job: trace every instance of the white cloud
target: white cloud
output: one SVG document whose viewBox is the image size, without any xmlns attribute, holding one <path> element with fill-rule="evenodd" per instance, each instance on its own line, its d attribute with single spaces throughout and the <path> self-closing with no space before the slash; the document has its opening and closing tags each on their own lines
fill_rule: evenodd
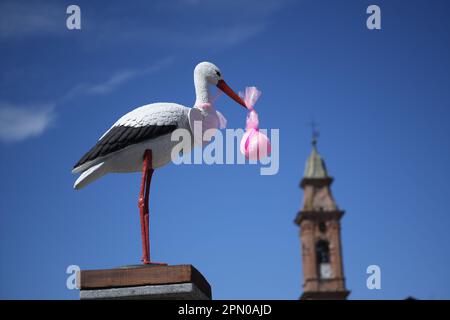
<svg viewBox="0 0 450 320">
<path fill-rule="evenodd" d="M 95 84 L 87 88 L 87 92 L 94 94 L 103 94 L 108 93 L 115 89 L 115 88 L 128 81 L 136 76 L 137 71 L 133 70 L 125 70 L 115 74 L 104 82 L 103 83 Z"/>
<path fill-rule="evenodd" d="M 198 32 L 188 37 L 184 35 L 178 34 L 177 37 L 172 37 L 172 40 L 175 40 L 182 45 L 186 45 L 190 44 L 194 46 L 198 46 L 208 48 L 214 48 L 218 49 L 225 48 L 237 45 L 254 36 L 262 32 L 266 27 L 265 23 L 255 22 L 254 23 L 236 24 L 230 26 L 218 28 L 218 27 L 202 32 Z"/>
<path fill-rule="evenodd" d="M 134 78 L 141 76 L 152 74 L 166 67 L 174 61 L 173 57 L 167 57 L 158 61 L 152 65 L 146 68 L 140 69 L 134 69 L 124 70 L 114 74 L 109 78 L 105 81 L 101 83 L 90 85 L 86 85 L 86 92 L 93 94 L 103 94 L 108 93 L 116 89 L 117 87 Z"/>
<path fill-rule="evenodd" d="M 64 95 L 60 102 L 62 102 L 81 94 L 94 94 L 98 95 L 110 93 L 115 90 L 120 86 L 127 82 L 139 77 L 153 74 L 169 66 L 174 61 L 174 57 L 168 56 L 157 61 L 152 65 L 139 69 L 128 69 L 117 72 L 113 74 L 108 78 L 102 82 L 94 83 L 81 83 L 72 88 L 68 93 Z"/>
<path fill-rule="evenodd" d="M 116 14 L 123 11 L 123 3 L 109 3 L 109 9 L 112 14 L 106 15 L 92 12 L 86 22 L 89 27 L 89 35 L 80 39 L 80 43 L 90 50 L 102 48 L 106 45 L 121 45 L 145 41 L 151 41 L 155 46 L 171 47 L 187 49 L 209 49 L 220 50 L 240 43 L 263 32 L 270 22 L 270 16 L 294 1 L 290 0 L 249 0 L 245 1 L 237 0 L 222 1 L 204 0 L 180 0 L 176 1 L 156 1 L 137 5 L 139 11 L 160 12 L 169 19 L 178 22 L 155 25 L 140 16 L 133 15 L 130 8 L 121 15 Z M 15 1 L 0 1 L 0 40 L 29 36 L 53 36 L 68 34 L 64 23 L 65 15 L 65 2 L 50 0 L 45 2 Z M 191 23 L 185 20 L 177 21 L 180 14 L 184 16 L 192 16 L 195 21 Z M 200 10 L 202 16 L 196 16 Z"/>
<path fill-rule="evenodd" d="M 89 48 L 101 47 L 107 43 L 125 45 L 135 42 L 150 41 L 157 47 L 181 49 L 181 52 L 194 49 L 204 51 L 208 49 L 219 50 L 237 45 L 261 33 L 266 30 L 272 14 L 287 5 L 290 1 L 255 0 L 243 1 L 228 1 L 180 0 L 173 2 L 162 1 L 155 5 L 154 11 L 160 11 L 169 14 L 171 19 L 177 17 L 181 12 L 185 15 L 192 15 L 193 19 L 199 19 L 199 23 L 190 23 L 185 20 L 177 24 L 153 25 L 144 19 L 137 20 L 131 15 L 96 16 L 90 20 L 90 37 L 85 37 Z M 61 97 L 55 97 L 54 103 L 33 108 L 0 104 L 0 141 L 6 142 L 17 141 L 42 134 L 49 126 L 54 118 L 58 106 L 79 95 L 97 95 L 108 94 L 127 82 L 139 77 L 155 73 L 172 63 L 174 57 L 167 57 L 146 68 L 134 69 L 126 69 L 113 73 L 102 82 L 81 82 Z M 29 36 L 52 35 L 59 35 L 66 31 L 64 27 L 65 2 L 51 1 L 45 3 L 9 1 L 0 1 L 0 40 Z M 202 16 L 196 18 L 195 14 L 200 5 L 202 9 Z"/>
<path fill-rule="evenodd" d="M 128 45 L 135 46 L 149 41 L 155 48 L 173 49 L 177 51 L 184 50 L 208 50 L 219 51 L 240 44 L 249 39 L 262 34 L 270 25 L 272 16 L 291 4 L 294 0 L 230 0 L 226 1 L 204 0 L 179 0 L 177 1 L 156 1 L 151 3 L 151 8 L 145 8 L 151 12 L 160 12 L 168 22 L 155 24 L 141 16 L 135 17 L 128 10 L 120 17 L 116 14 L 99 18 L 92 21 L 91 30 L 94 43 L 90 43 L 89 49 L 96 47 L 100 48 L 105 45 Z M 111 4 L 111 8 L 118 12 L 121 5 Z"/>
<path fill-rule="evenodd" d="M 44 105 L 37 107 L 31 107 L 16 106 L 4 103 L 0 103 L 0 140 L 3 142 L 17 142 L 31 137 L 40 135 L 48 128 L 55 116 L 54 111 L 54 105 Z"/>
<path fill-rule="evenodd" d="M 38 2 L 28 1 L 24 2 L 16 1 L 2 1 L 0 4 L 0 39 L 7 39 L 9 38 L 43 34 L 45 35 L 59 33 L 65 30 L 61 26 L 61 12 L 65 13 L 64 7 L 63 3 L 58 4 L 54 2 Z"/>
<path fill-rule="evenodd" d="M 173 57 L 167 57 L 160 60 L 148 67 L 140 69 L 126 70 L 116 73 L 103 82 L 93 84 L 87 83 L 79 84 L 72 89 L 56 103 L 46 104 L 34 107 L 20 106 L 0 102 L 0 142 L 18 142 L 34 136 L 40 135 L 49 127 L 56 116 L 56 107 L 75 96 L 82 94 L 106 94 L 113 91 L 126 82 L 140 76 L 149 75 L 159 71 L 173 62 Z"/>
<path fill-rule="evenodd" d="M 114 26 L 115 22 L 110 24 L 110 27 L 104 27 L 105 30 L 115 30 L 113 39 L 106 31 L 101 32 L 97 32 L 102 35 L 98 39 L 97 45 L 101 44 L 99 43 L 112 45 L 120 43 L 120 44 L 133 45 L 144 38 L 151 42 L 154 47 L 159 48 L 168 48 L 172 50 L 176 53 L 189 51 L 193 50 L 207 52 L 207 50 L 219 51 L 240 44 L 249 39 L 262 33 L 267 27 L 267 22 L 261 21 L 234 22 L 226 26 L 213 26 L 206 28 L 193 28 L 191 29 L 183 27 L 178 28 L 161 26 L 136 28 L 132 27 L 124 29 Z"/>
</svg>

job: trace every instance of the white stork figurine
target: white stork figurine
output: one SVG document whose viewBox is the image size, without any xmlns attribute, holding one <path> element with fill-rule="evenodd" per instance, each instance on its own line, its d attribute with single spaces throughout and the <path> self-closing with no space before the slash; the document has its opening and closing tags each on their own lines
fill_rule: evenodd
<svg viewBox="0 0 450 320">
<path fill-rule="evenodd" d="M 71 173 L 82 173 L 73 186 L 78 190 L 108 173 L 131 172 L 143 171 L 138 205 L 140 210 L 140 218 L 143 252 L 142 263 L 147 264 L 152 264 L 150 257 L 149 229 L 149 192 L 151 179 L 154 169 L 161 167 L 171 161 L 171 152 L 177 141 L 171 141 L 171 133 L 179 128 L 186 129 L 193 133 L 194 121 L 202 121 L 202 130 L 218 128 L 223 121 L 223 116 L 214 109 L 210 99 L 209 85 L 215 85 L 242 106 L 246 107 L 245 103 L 223 80 L 219 68 L 210 62 L 201 62 L 194 69 L 194 80 L 196 99 L 193 109 L 174 103 L 156 103 L 145 105 L 135 109 L 121 117 L 107 132 L 102 135 L 96 145 L 83 156 L 74 167 Z"/>
</svg>

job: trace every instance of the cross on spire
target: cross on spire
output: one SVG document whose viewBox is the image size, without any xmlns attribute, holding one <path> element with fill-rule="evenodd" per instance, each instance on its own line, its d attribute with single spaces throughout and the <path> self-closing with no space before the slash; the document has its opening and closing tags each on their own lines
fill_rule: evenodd
<svg viewBox="0 0 450 320">
<path fill-rule="evenodd" d="M 319 133 L 318 128 L 317 130 L 318 125 L 313 119 L 310 123 L 310 124 L 312 131 L 312 143 L 314 147 L 317 143 L 317 138 L 319 137 Z"/>
</svg>

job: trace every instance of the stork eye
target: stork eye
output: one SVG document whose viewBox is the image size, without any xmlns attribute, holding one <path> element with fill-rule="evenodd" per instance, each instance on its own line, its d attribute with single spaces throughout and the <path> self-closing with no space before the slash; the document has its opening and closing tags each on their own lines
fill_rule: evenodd
<svg viewBox="0 0 450 320">
<path fill-rule="evenodd" d="M 219 71 L 216 71 L 217 76 L 220 77 L 221 77 L 221 75 Z"/>
</svg>

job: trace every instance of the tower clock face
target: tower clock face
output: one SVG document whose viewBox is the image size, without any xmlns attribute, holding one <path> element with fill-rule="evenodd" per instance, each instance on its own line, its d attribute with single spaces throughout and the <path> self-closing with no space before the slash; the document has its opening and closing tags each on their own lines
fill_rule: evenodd
<svg viewBox="0 0 450 320">
<path fill-rule="evenodd" d="M 328 263 L 323 263 L 321 264 L 320 265 L 320 278 L 325 279 L 330 279 L 332 275 L 331 269 L 331 265 Z"/>
</svg>

